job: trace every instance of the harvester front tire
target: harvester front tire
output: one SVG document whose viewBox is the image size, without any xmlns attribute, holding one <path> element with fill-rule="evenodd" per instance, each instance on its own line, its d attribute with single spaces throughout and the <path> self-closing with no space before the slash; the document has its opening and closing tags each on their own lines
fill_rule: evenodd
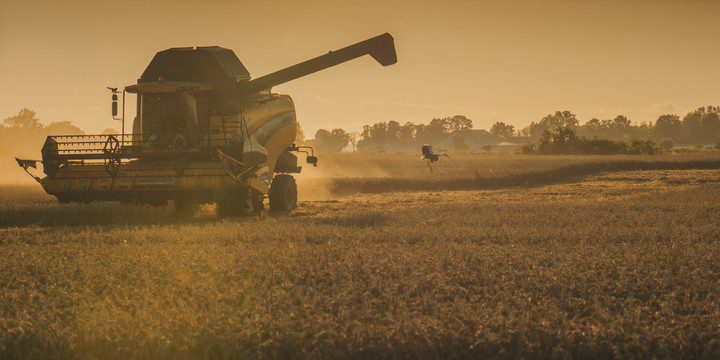
<svg viewBox="0 0 720 360">
<path fill-rule="evenodd" d="M 255 198 L 255 194 L 245 191 L 233 191 L 231 192 L 227 192 L 224 197 L 216 202 L 216 211 L 218 218 L 236 217 L 240 216 L 245 217 L 254 215 L 257 210 L 258 202 Z"/>
<path fill-rule="evenodd" d="M 200 207 L 200 203 L 196 201 L 189 199 L 180 197 L 174 200 L 174 212 L 177 217 L 192 217 L 199 208 Z"/>
<path fill-rule="evenodd" d="M 264 203 L 262 194 L 253 194 L 253 208 L 255 213 L 259 213 L 263 211 L 264 211 Z"/>
<path fill-rule="evenodd" d="M 270 210 L 273 211 L 281 211 L 288 212 L 296 208 L 297 204 L 297 186 L 294 178 L 291 175 L 281 174 L 274 176 L 268 195 Z"/>
</svg>

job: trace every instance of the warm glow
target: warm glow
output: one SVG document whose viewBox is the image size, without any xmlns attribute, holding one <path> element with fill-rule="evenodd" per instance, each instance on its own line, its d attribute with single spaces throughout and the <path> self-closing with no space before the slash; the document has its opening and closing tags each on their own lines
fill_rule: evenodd
<svg viewBox="0 0 720 360">
<path fill-rule="evenodd" d="M 521 128 L 555 110 L 571 110 L 584 122 L 594 117 L 604 119 L 623 114 L 636 123 L 653 121 L 666 112 L 683 114 L 696 108 L 717 103 L 718 58 L 716 19 L 720 3 L 709 1 L 407 1 L 303 1 L 246 2 L 189 0 L 145 2 L 46 1 L 4 2 L 0 5 L 0 79 L 0 115 L 4 118 L 25 107 L 35 110 L 43 122 L 69 120 L 92 134 L 119 125 L 111 119 L 105 87 L 134 84 L 155 52 L 172 47 L 217 45 L 233 49 L 254 78 L 383 32 L 390 32 L 396 39 L 399 63 L 384 69 L 368 57 L 279 86 L 274 91 L 290 94 L 295 100 L 299 120 L 310 137 L 319 128 L 343 127 L 349 131 L 358 131 L 363 124 L 389 120 L 426 122 L 435 117 L 463 114 L 472 119 L 476 128 L 487 129 L 498 120 Z"/>
</svg>

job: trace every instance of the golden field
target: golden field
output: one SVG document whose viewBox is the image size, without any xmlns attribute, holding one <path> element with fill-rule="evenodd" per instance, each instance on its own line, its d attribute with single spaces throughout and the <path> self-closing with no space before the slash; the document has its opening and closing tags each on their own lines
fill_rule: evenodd
<svg viewBox="0 0 720 360">
<path fill-rule="evenodd" d="M 719 358 L 720 350 L 720 154 L 709 152 L 648 157 L 565 157 L 469 154 L 439 160 L 432 174 L 415 154 L 346 154 L 321 157 L 318 168 L 305 169 L 298 177 L 300 204 L 294 212 L 258 218 L 216 220 L 209 205 L 188 219 L 176 219 L 168 209 L 105 203 L 60 205 L 35 185 L 7 185 L 0 188 L 0 358 L 611 358 Z"/>
</svg>

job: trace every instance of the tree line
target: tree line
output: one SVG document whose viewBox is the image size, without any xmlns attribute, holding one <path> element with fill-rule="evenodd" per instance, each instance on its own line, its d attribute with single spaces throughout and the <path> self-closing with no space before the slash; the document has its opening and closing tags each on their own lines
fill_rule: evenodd
<svg viewBox="0 0 720 360">
<path fill-rule="evenodd" d="M 628 142 L 619 140 L 579 137 L 573 129 L 568 127 L 558 127 L 554 130 L 545 130 L 537 143 L 529 143 L 522 146 L 521 152 L 525 154 L 564 154 L 587 155 L 608 155 L 615 154 L 648 155 L 659 153 L 660 149 L 653 140 L 647 139 L 643 140 L 633 139 Z"/>
<path fill-rule="evenodd" d="M 536 150 L 540 151 L 542 141 L 548 142 L 553 136 L 565 136 L 568 132 L 558 133 L 559 129 L 570 129 L 576 139 L 594 139 L 596 145 L 605 140 L 625 143 L 632 146 L 632 140 L 651 140 L 671 147 L 675 145 L 703 145 L 720 143 L 720 106 L 699 107 L 681 117 L 676 114 L 666 114 L 659 116 L 655 122 L 635 124 L 626 116 L 620 115 L 610 119 L 593 118 L 581 125 L 575 114 L 569 111 L 557 111 L 519 130 L 512 125 L 501 122 L 494 123 L 488 131 L 502 140 L 523 144 L 538 144 Z M 402 124 L 394 120 L 364 125 L 361 132 L 350 132 L 339 127 L 331 130 L 319 129 L 315 134 L 314 145 L 319 153 L 338 153 L 349 147 L 356 151 L 393 151 L 416 147 L 420 141 L 436 140 L 457 130 L 473 129 L 473 121 L 462 114 L 448 117 L 434 118 L 426 124 L 409 122 Z M 24 108 L 16 115 L 6 118 L 0 126 L 0 151 L 21 150 L 28 144 L 41 143 L 48 134 L 85 134 L 82 130 L 69 121 L 58 121 L 45 125 L 39 121 L 34 111 Z M 459 137 L 451 144 L 458 149 L 467 149 L 468 145 L 464 138 Z M 298 123 L 298 143 L 304 142 L 304 134 Z M 104 133 L 117 133 L 115 129 L 106 129 Z"/>
<path fill-rule="evenodd" d="M 46 136 L 50 134 L 62 134 L 67 135 L 84 134 L 86 133 L 76 126 L 70 121 L 58 121 L 52 122 L 48 125 L 42 124 L 36 115 L 36 112 L 26 108 L 22 108 L 17 115 L 6 118 L 0 126 L 0 134 L 7 136 L 18 135 L 30 136 L 37 135 Z"/>
<path fill-rule="evenodd" d="M 505 140 L 519 140 L 523 142 L 537 142 L 546 131 L 554 131 L 559 128 L 565 128 L 572 129 L 579 137 L 603 139 L 627 142 L 633 140 L 651 140 L 658 141 L 669 140 L 678 145 L 717 144 L 720 140 L 720 106 L 698 107 L 681 118 L 676 114 L 666 114 L 659 116 L 654 123 L 648 123 L 634 124 L 630 119 L 623 115 L 618 115 L 612 119 L 602 119 L 593 118 L 581 125 L 575 114 L 569 111 L 557 111 L 553 114 L 548 114 L 538 122 L 534 122 L 520 130 L 515 130 L 514 126 L 499 122 L 495 123 L 489 131 L 495 135 Z"/>
<path fill-rule="evenodd" d="M 434 118 L 427 124 L 408 122 L 402 125 L 396 121 L 378 122 L 371 125 L 364 125 L 361 132 L 348 132 L 342 128 L 338 128 L 330 130 L 320 129 L 315 134 L 315 146 L 318 152 L 330 153 L 339 152 L 351 145 L 354 150 L 381 152 L 382 151 L 393 151 L 404 148 L 413 147 L 418 140 L 434 136 L 447 135 L 457 130 L 472 129 L 473 125 L 472 120 L 463 115 L 455 115 L 450 117 Z"/>
<path fill-rule="evenodd" d="M 488 131 L 502 140 L 523 144 L 539 143 L 543 138 L 547 140 L 560 129 L 569 129 L 578 140 L 589 139 L 594 141 L 590 148 L 606 145 L 612 147 L 608 141 L 625 144 L 630 150 L 634 141 L 651 141 L 671 147 L 678 145 L 703 145 L 720 143 L 720 106 L 706 106 L 690 111 L 681 118 L 676 114 L 666 114 L 659 116 L 655 122 L 635 124 L 626 116 L 621 114 L 611 119 L 603 119 L 593 118 L 581 125 L 575 113 L 568 111 L 557 111 L 521 129 L 503 122 L 495 122 Z M 319 152 L 330 153 L 342 151 L 352 145 L 352 150 L 373 151 L 391 151 L 415 146 L 418 141 L 431 138 L 436 135 L 446 135 L 460 129 L 472 129 L 473 125 L 472 120 L 463 115 L 456 115 L 451 117 L 435 118 L 426 124 L 416 124 L 408 121 L 403 125 L 396 121 L 381 122 L 363 126 L 362 132 L 349 132 L 341 128 L 336 128 L 331 130 L 319 129 L 315 135 L 314 144 Z M 459 149 L 466 147 L 462 138 L 453 139 Z M 636 143 L 635 149 L 641 146 Z"/>
</svg>

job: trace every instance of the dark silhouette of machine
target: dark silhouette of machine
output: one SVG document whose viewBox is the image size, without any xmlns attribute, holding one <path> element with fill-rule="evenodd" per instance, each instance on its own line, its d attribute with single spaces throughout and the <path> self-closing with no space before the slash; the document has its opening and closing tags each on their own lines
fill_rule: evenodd
<svg viewBox="0 0 720 360">
<path fill-rule="evenodd" d="M 177 211 L 190 212 L 200 203 L 217 202 L 218 216 L 247 215 L 263 208 L 263 198 L 268 197 L 270 210 L 289 211 L 297 206 L 297 187 L 292 174 L 301 172 L 295 153 L 305 152 L 307 163 L 317 166 L 317 160 L 311 147 L 294 145 L 297 129 L 294 103 L 290 96 L 270 92 L 272 87 L 368 54 L 385 67 L 397 62 L 393 36 L 386 33 L 258 78 L 253 79 L 232 50 L 215 46 L 174 48 L 158 52 L 135 84 L 125 87 L 122 93 L 122 116 L 118 116 L 118 88 L 112 88 L 112 117 L 123 121 L 123 133 L 110 135 L 48 136 L 41 152 L 44 177 L 32 175 L 49 194 L 55 195 L 60 202 L 104 200 L 115 200 L 163 205 L 173 200 Z M 137 112 L 132 123 L 132 133 L 125 134 L 125 100 L 127 92 L 136 95 Z M 18 160 L 18 164 L 30 173 L 29 168 L 35 168 L 40 160 Z"/>
</svg>

